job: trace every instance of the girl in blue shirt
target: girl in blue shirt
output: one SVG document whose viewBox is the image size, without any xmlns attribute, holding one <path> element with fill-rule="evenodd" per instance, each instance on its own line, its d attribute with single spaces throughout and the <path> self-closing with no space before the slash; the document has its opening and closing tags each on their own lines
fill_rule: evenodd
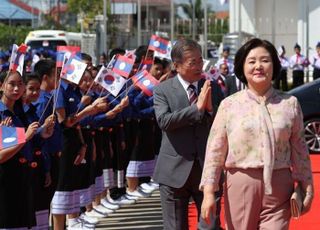
<svg viewBox="0 0 320 230">
<path fill-rule="evenodd" d="M 28 228 L 36 225 L 33 198 L 33 193 L 31 183 L 31 170 L 33 166 L 32 161 L 32 145 L 31 140 L 38 131 L 39 126 L 39 122 L 29 122 L 23 111 L 21 99 L 25 89 L 25 85 L 21 76 L 18 72 L 9 72 L 2 87 L 3 91 L 1 96 L 0 107 L 0 111 L 1 125 L 8 125 L 16 127 L 26 127 L 26 142 L 12 147 L 0 150 L 0 229 L 21 228 Z"/>
</svg>

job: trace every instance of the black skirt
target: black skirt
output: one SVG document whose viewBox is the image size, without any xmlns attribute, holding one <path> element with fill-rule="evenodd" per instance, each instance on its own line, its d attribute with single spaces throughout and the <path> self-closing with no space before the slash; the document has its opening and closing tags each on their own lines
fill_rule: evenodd
<svg viewBox="0 0 320 230">
<path fill-rule="evenodd" d="M 95 183 L 95 175 L 94 177 L 95 164 L 93 161 L 92 157 L 93 157 L 92 153 L 93 149 L 93 131 L 90 129 L 82 129 L 82 135 L 87 146 L 85 157 L 85 163 L 79 165 L 77 169 L 81 178 L 80 187 L 79 189 L 84 189 L 88 188 Z"/>
<path fill-rule="evenodd" d="M 104 156 L 103 145 L 106 145 L 106 143 L 109 147 L 109 143 L 104 142 L 105 132 L 102 130 L 96 129 L 98 130 L 95 130 L 94 140 L 96 148 L 96 152 L 95 169 L 95 177 L 99 177 L 103 175 L 103 162 Z"/>
<path fill-rule="evenodd" d="M 145 161 L 154 160 L 155 156 L 154 151 L 154 120 L 152 119 L 141 119 L 134 123 L 135 127 L 133 127 L 137 132 L 135 137 L 134 138 L 134 143 L 132 153 L 130 159 L 132 161 Z"/>
<path fill-rule="evenodd" d="M 31 170 L 30 166 L 22 156 L 19 152 L 14 157 L 4 163 L 0 164 L 0 228 L 19 228 L 30 227 L 35 226 L 36 223 L 35 216 L 33 194 L 31 180 Z"/>
<path fill-rule="evenodd" d="M 51 187 L 44 187 L 45 181 L 45 172 L 42 153 L 39 151 L 35 151 L 32 164 L 36 164 L 32 169 L 32 181 L 33 189 L 36 199 L 34 199 L 35 203 L 35 211 L 48 210 L 50 209 L 50 206 L 51 200 L 53 196 Z"/>
<path fill-rule="evenodd" d="M 74 162 L 77 156 L 82 145 L 81 141 L 79 137 L 79 131 L 75 128 L 63 128 L 63 146 L 62 153 L 60 158 L 59 167 L 59 175 L 57 187 L 56 191 L 64 191 L 69 192 L 77 190 L 81 187 L 81 178 L 79 175 L 79 166 L 74 165 Z"/>
</svg>

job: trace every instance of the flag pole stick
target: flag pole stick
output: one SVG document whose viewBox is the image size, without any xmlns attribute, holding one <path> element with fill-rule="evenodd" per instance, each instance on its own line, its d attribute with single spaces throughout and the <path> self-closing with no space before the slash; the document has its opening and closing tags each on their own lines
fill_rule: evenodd
<svg viewBox="0 0 320 230">
<path fill-rule="evenodd" d="M 44 114 L 47 109 L 52 98 L 54 98 L 54 94 L 52 94 L 49 99 L 43 111 L 42 112 L 42 113 L 38 121 L 40 124 L 42 119 L 44 115 Z"/>
<path fill-rule="evenodd" d="M 60 89 L 61 81 L 61 79 L 59 79 L 58 88 L 57 87 L 54 100 L 53 109 L 53 114 L 55 112 L 56 108 L 56 106 L 57 102 Z"/>
</svg>

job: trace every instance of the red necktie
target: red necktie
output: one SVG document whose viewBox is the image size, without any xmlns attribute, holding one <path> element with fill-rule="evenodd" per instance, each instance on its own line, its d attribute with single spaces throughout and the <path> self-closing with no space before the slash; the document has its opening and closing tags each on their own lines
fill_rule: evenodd
<svg viewBox="0 0 320 230">
<path fill-rule="evenodd" d="M 225 83 L 222 77 L 220 75 L 217 79 L 217 82 L 221 89 L 224 93 L 226 92 L 226 88 Z"/>
<path fill-rule="evenodd" d="M 300 54 L 297 54 L 296 59 L 296 64 L 299 64 Z"/>
</svg>

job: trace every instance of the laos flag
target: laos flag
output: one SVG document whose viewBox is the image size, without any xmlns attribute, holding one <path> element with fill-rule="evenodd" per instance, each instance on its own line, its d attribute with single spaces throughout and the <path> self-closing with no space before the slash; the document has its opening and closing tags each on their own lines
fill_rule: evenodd
<svg viewBox="0 0 320 230">
<path fill-rule="evenodd" d="M 15 43 L 12 48 L 12 54 L 11 54 L 9 70 L 14 72 L 16 71 L 20 73 L 22 75 L 23 73 L 24 59 L 25 53 L 26 55 L 27 49 L 28 47 L 24 44 L 22 44 L 18 47 Z"/>
<path fill-rule="evenodd" d="M 80 47 L 76 46 L 57 46 L 56 64 L 56 66 L 57 68 L 62 67 L 65 63 L 70 57 L 75 55 L 78 52 L 80 52 Z"/>
<path fill-rule="evenodd" d="M 156 35 L 152 35 L 149 44 L 148 49 L 150 50 L 157 51 L 161 53 L 165 54 L 167 53 L 167 49 L 169 42 L 169 41 L 160 37 Z"/>
<path fill-rule="evenodd" d="M 159 81 L 157 80 L 150 74 L 145 70 L 139 72 L 132 77 L 133 84 L 139 87 L 143 93 L 147 95 L 148 96 L 152 96 L 154 87 L 159 84 Z"/>
<path fill-rule="evenodd" d="M 25 132 L 24 128 L 16 127 L 0 126 L 0 150 L 14 146 L 26 142 Z"/>
<path fill-rule="evenodd" d="M 140 66 L 142 66 L 138 69 L 141 70 L 147 70 L 149 72 L 153 64 L 153 59 L 149 58 L 145 58 L 141 63 Z"/>
<path fill-rule="evenodd" d="M 131 58 L 121 55 L 118 55 L 115 60 L 114 63 L 112 70 L 114 72 L 126 78 L 128 78 L 133 67 L 134 63 L 135 60 Z"/>
</svg>

